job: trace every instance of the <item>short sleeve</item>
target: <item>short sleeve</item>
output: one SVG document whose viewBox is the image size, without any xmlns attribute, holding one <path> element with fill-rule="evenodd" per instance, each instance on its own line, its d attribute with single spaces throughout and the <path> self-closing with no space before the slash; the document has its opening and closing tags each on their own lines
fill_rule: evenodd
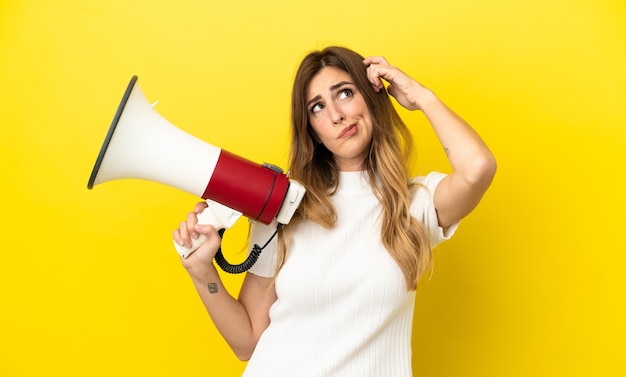
<svg viewBox="0 0 626 377">
<path fill-rule="evenodd" d="M 262 247 L 267 244 L 261 253 L 257 261 L 248 271 L 249 272 L 262 277 L 274 277 L 276 268 L 277 258 L 277 236 L 271 239 L 279 223 L 275 220 L 268 225 L 253 221 L 251 221 L 250 242 L 250 248 L 256 244 Z"/>
<path fill-rule="evenodd" d="M 446 174 L 436 172 L 432 172 L 425 176 L 414 177 L 413 182 L 418 184 L 416 190 L 411 206 L 412 215 L 423 224 L 429 236 L 430 244 L 432 248 L 444 241 L 450 239 L 458 227 L 460 221 L 449 226 L 445 229 L 439 226 L 437 214 L 433 199 L 433 195 L 438 185 L 442 179 L 446 177 Z"/>
</svg>

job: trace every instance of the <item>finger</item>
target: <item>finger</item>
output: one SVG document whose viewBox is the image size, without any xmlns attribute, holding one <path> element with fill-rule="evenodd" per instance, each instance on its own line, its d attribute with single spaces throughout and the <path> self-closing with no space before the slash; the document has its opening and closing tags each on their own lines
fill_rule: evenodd
<svg viewBox="0 0 626 377">
<path fill-rule="evenodd" d="M 179 229 L 175 229 L 172 233 L 172 236 L 174 240 L 178 245 L 183 246 L 184 244 L 184 242 L 180 234 L 180 230 Z"/>
<path fill-rule="evenodd" d="M 199 202 L 195 205 L 194 210 L 195 213 L 197 214 L 201 212 L 206 208 L 208 207 L 208 205 L 204 200 L 203 202 Z"/>
<path fill-rule="evenodd" d="M 371 56 L 366 58 L 363 62 L 367 69 L 367 75 L 369 80 L 372 84 L 376 92 L 378 92 L 383 89 L 384 85 L 382 79 L 385 75 L 384 71 L 379 70 L 382 67 L 389 66 L 389 64 L 385 58 L 381 56 Z"/>
<path fill-rule="evenodd" d="M 385 58 L 381 56 L 369 56 L 371 57 L 367 57 L 363 62 L 366 66 L 369 66 L 373 64 L 389 65 L 389 64 Z"/>
<path fill-rule="evenodd" d="M 206 240 L 205 242 L 213 247 L 217 247 L 221 243 L 221 239 L 215 227 L 209 224 L 196 224 L 194 230 L 195 231 L 206 236 Z"/>
<path fill-rule="evenodd" d="M 367 69 L 366 71 L 368 79 L 373 86 L 376 92 L 378 92 L 382 89 L 384 85 L 381 78 L 381 73 L 377 66 L 372 66 L 370 65 Z"/>
<path fill-rule="evenodd" d="M 194 229 L 194 228 L 198 221 L 197 216 L 195 212 L 189 212 L 187 216 L 186 228 L 188 231 L 190 236 L 195 239 L 198 238 L 198 234 Z"/>
<path fill-rule="evenodd" d="M 178 229 L 174 231 L 174 239 L 182 246 L 191 247 L 191 241 L 188 228 L 186 222 L 181 222 Z"/>
<path fill-rule="evenodd" d="M 217 235 L 217 232 L 213 226 L 209 224 L 195 224 L 194 229 L 194 231 L 200 234 L 207 235 L 205 236 L 210 237 L 214 235 Z"/>
</svg>

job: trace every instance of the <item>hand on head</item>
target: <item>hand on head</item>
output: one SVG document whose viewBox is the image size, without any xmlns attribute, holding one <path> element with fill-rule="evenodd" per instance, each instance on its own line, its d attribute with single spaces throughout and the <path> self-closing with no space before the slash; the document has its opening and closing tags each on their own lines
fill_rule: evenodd
<svg viewBox="0 0 626 377">
<path fill-rule="evenodd" d="M 376 56 L 370 56 L 363 61 L 367 68 L 367 77 L 376 91 L 379 92 L 384 86 L 383 80 L 388 82 L 387 90 L 389 94 L 395 98 L 400 105 L 410 110 L 421 110 L 418 99 L 420 95 L 424 93 L 427 89 L 415 80 L 410 77 L 397 67 L 390 65 L 384 57 Z"/>
</svg>

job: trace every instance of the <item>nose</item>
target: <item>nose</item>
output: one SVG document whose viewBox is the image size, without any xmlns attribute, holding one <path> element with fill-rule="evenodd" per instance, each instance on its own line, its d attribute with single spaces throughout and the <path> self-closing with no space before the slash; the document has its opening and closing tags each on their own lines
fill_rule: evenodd
<svg viewBox="0 0 626 377">
<path fill-rule="evenodd" d="M 338 125 L 344 122 L 346 118 L 340 106 L 336 104 L 331 105 L 333 106 L 328 106 L 328 108 L 330 112 L 330 118 L 333 124 L 334 125 Z"/>
</svg>

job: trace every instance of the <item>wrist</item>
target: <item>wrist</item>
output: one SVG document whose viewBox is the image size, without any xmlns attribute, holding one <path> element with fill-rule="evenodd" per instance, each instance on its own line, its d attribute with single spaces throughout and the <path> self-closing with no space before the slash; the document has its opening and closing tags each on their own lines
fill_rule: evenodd
<svg viewBox="0 0 626 377">
<path fill-rule="evenodd" d="M 192 281 L 195 285 L 199 285 L 204 286 L 210 282 L 214 282 L 220 279 L 219 274 L 217 270 L 213 264 L 209 265 L 195 266 L 189 266 L 185 265 L 185 268 Z"/>
<path fill-rule="evenodd" d="M 423 111 L 438 101 L 438 99 L 434 92 L 427 88 L 423 88 L 418 95 L 414 98 L 414 105 L 419 109 Z"/>
</svg>

